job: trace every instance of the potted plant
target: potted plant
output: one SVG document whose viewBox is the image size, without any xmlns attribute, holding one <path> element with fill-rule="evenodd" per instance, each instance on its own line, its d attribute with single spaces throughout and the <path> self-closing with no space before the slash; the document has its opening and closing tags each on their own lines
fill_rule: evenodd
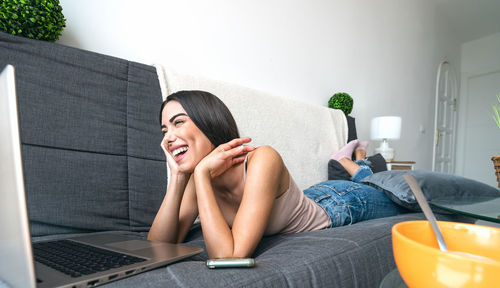
<svg viewBox="0 0 500 288">
<path fill-rule="evenodd" d="M 497 177 L 498 186 L 500 189 L 500 155 L 495 155 L 497 156 L 493 156 L 491 160 L 493 161 L 495 170 L 495 173 Z M 499 112 L 500 108 L 495 105 L 492 106 L 494 113 L 493 117 L 498 127 L 500 128 L 500 114 Z M 500 104 L 500 92 L 497 96 L 497 99 Z"/>
<path fill-rule="evenodd" d="M 345 114 L 349 129 L 348 130 L 348 142 L 352 140 L 357 139 L 357 134 L 355 122 L 355 118 L 348 115 L 352 112 L 353 106 L 353 98 L 347 93 L 343 92 L 339 92 L 334 94 L 328 101 L 328 106 L 329 108 L 342 110 Z"/>
<path fill-rule="evenodd" d="M 59 37 L 65 25 L 65 20 L 59 0 L 4 0 L 0 2 L 0 30 L 10 34 L 17 35 L 39 40 L 44 40 L 52 42 L 56 41 Z"/>
<path fill-rule="evenodd" d="M 331 97 L 328 102 L 328 107 L 334 109 L 339 109 L 343 111 L 346 116 L 350 114 L 352 112 L 353 104 L 353 100 L 351 96 L 347 93 L 341 92 L 340 93 L 336 93 L 332 96 Z"/>
</svg>

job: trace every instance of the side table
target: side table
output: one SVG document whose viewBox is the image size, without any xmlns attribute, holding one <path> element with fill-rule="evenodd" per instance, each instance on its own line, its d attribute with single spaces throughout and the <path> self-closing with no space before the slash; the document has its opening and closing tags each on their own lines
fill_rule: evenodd
<svg viewBox="0 0 500 288">
<path fill-rule="evenodd" d="M 433 207 L 442 209 L 452 213 L 483 220 L 495 223 L 500 223 L 500 197 L 477 197 L 473 199 L 467 198 L 456 200 L 451 201 L 449 200 L 445 201 L 441 200 L 432 200 L 428 203 Z"/>
<path fill-rule="evenodd" d="M 415 161 L 389 161 L 385 164 L 387 165 L 387 170 L 414 170 L 414 167 L 416 163 Z"/>
</svg>

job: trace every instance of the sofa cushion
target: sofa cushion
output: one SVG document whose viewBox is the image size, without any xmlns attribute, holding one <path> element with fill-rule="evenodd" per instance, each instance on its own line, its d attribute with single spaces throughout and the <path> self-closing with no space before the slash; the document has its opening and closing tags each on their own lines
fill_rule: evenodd
<svg viewBox="0 0 500 288">
<path fill-rule="evenodd" d="M 283 234 L 262 238 L 254 254 L 256 264 L 255 268 L 221 269 L 209 269 L 204 266 L 208 256 L 206 252 L 194 256 L 180 262 L 104 285 L 103 287 L 262 287 L 377 287 L 385 275 L 396 268 L 392 252 L 391 229 L 393 225 L 402 221 L 422 220 L 426 218 L 420 212 L 364 221 L 351 225 L 295 234 Z M 201 229 L 195 227 L 189 234 L 185 244 L 205 248 Z M 437 215 L 439 220 L 457 220 L 458 218 L 451 216 Z"/>
<path fill-rule="evenodd" d="M 499 190 L 496 188 L 480 182 L 460 176 L 434 172 L 417 170 L 411 171 L 393 170 L 374 174 L 363 179 L 362 182 L 383 190 L 386 195 L 397 204 L 414 211 L 421 211 L 421 210 L 414 196 L 404 178 L 403 175 L 407 173 L 412 174 L 417 180 L 427 200 L 445 200 L 450 201 L 468 198 L 472 199 L 483 196 L 486 197 L 500 197 Z"/>
<path fill-rule="evenodd" d="M 13 64 L 16 70 L 17 88 L 25 182 L 32 235 L 110 230 L 144 231 L 148 229 L 161 202 L 166 189 L 167 177 L 163 152 L 159 146 L 162 136 L 157 118 L 162 99 L 155 69 L 149 66 L 61 45 L 14 36 L 0 32 L 0 65 Z"/>
</svg>

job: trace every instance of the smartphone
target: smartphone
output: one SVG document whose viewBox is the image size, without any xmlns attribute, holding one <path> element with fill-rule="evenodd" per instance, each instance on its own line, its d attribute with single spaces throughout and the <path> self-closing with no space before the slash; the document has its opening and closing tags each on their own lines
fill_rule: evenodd
<svg viewBox="0 0 500 288">
<path fill-rule="evenodd" d="M 255 266 L 255 262 L 254 258 L 219 258 L 217 259 L 210 259 L 206 261 L 206 265 L 207 267 L 212 269 L 217 268 L 236 268 L 249 267 L 253 267 Z"/>
</svg>

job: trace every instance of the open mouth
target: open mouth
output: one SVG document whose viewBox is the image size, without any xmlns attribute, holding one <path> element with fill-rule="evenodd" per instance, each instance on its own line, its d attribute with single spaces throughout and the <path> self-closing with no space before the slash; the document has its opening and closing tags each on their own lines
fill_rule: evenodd
<svg viewBox="0 0 500 288">
<path fill-rule="evenodd" d="M 189 150 L 189 147 L 187 146 L 182 146 L 184 147 L 180 147 L 172 151 L 172 155 L 175 157 L 176 161 L 180 160 L 183 155 Z"/>
</svg>

